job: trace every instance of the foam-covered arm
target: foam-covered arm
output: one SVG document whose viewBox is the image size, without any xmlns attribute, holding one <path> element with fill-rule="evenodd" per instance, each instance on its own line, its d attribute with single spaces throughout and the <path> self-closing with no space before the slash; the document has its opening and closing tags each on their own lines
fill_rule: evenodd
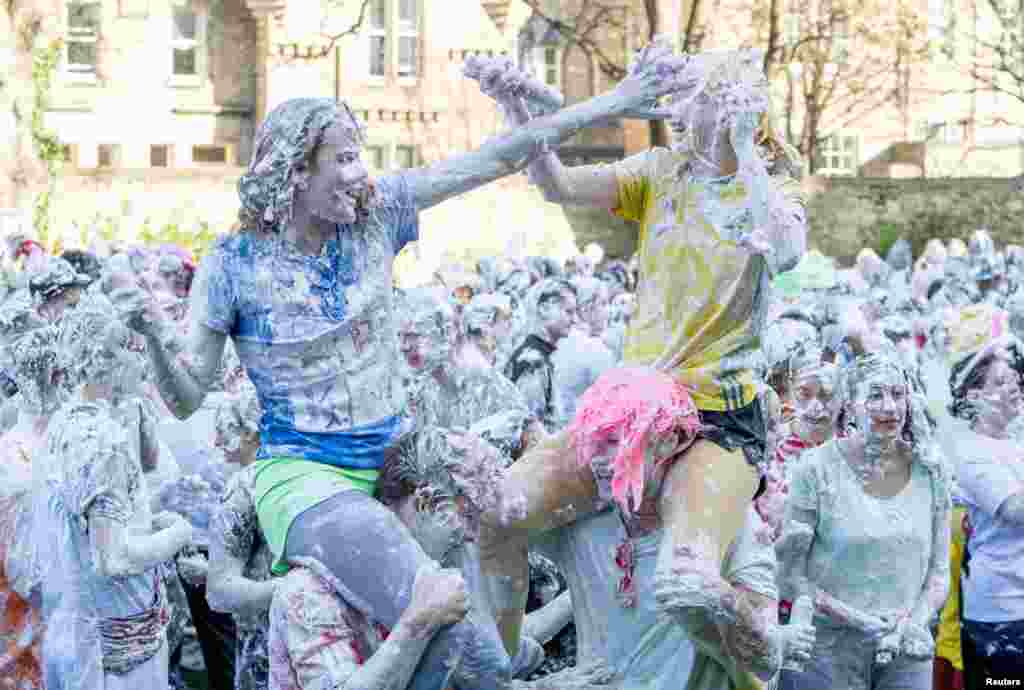
<svg viewBox="0 0 1024 690">
<path fill-rule="evenodd" d="M 616 117 L 625 112 L 627 102 L 614 91 L 514 128 L 487 141 L 477 150 L 448 158 L 428 167 L 412 172 L 410 179 L 417 207 L 421 209 L 429 208 L 448 199 L 509 175 L 522 171 L 531 160 L 551 149 L 580 131 L 601 121 Z"/>
<path fill-rule="evenodd" d="M 793 602 L 805 594 L 815 600 L 815 589 L 808 579 L 808 561 L 813 546 L 819 518 L 819 501 L 816 474 L 811 463 L 801 462 L 793 471 L 784 510 L 780 537 L 776 542 L 775 548 L 778 565 L 778 582 L 780 598 Z"/>
<path fill-rule="evenodd" d="M 932 549 L 922 590 L 911 612 L 910 623 L 925 631 L 929 630 L 931 622 L 945 604 L 948 597 L 950 581 L 950 569 L 949 554 L 951 543 L 951 526 L 952 504 L 948 482 L 943 472 L 936 470 L 933 474 L 933 485 L 932 538 Z M 927 655 L 930 649 L 909 650 L 913 656 Z M 927 641 L 931 642 L 930 633 Z"/>
<path fill-rule="evenodd" d="M 584 129 L 612 119 L 637 116 L 664 117 L 657 103 L 659 97 L 682 90 L 685 86 L 681 79 L 686 60 L 675 55 L 670 40 L 656 40 L 640 51 L 626 78 L 611 91 L 516 127 L 489 140 L 475 151 L 455 156 L 414 172 L 410 177 L 417 208 L 426 209 L 450 198 L 524 169 L 532 159 L 547 152 Z"/>
<path fill-rule="evenodd" d="M 1009 497 L 1000 507 L 997 512 L 997 518 L 1017 527 L 1024 527 L 1024 492 L 1020 492 Z"/>
<path fill-rule="evenodd" d="M 172 558 L 192 540 L 193 528 L 188 522 L 180 518 L 176 520 L 167 528 L 146 536 L 135 533 L 127 529 L 126 524 L 91 510 L 87 516 L 95 564 L 99 574 L 106 577 L 113 577 L 140 574 Z"/>
<path fill-rule="evenodd" d="M 862 632 L 872 636 L 878 636 L 893 630 L 897 621 L 884 618 L 862 611 L 844 602 L 825 592 L 818 590 L 814 596 L 815 611 L 825 616 L 834 622 Z"/>
<path fill-rule="evenodd" d="M 204 261 L 198 270 L 192 289 L 192 302 L 188 317 L 194 320 L 188 330 L 188 338 L 183 338 L 175 332 L 175 326 L 167 320 L 161 320 L 158 325 L 146 334 L 147 348 L 155 373 L 155 381 L 162 397 L 169 410 L 179 419 L 187 419 L 201 407 L 207 392 L 213 387 L 223 355 L 227 339 L 225 334 L 208 327 L 201 319 L 207 308 L 203 301 L 208 299 L 210 275 L 213 265 Z"/>
<path fill-rule="evenodd" d="M 566 591 L 541 608 L 527 615 L 524 622 L 523 635 L 533 639 L 540 643 L 545 644 L 555 637 L 572 620 L 573 612 L 571 593 Z"/>
<path fill-rule="evenodd" d="M 207 602 L 212 610 L 237 615 L 261 615 L 269 611 L 276 584 L 274 580 L 260 581 L 250 579 L 243 576 L 245 561 L 231 555 L 223 546 L 223 541 L 215 531 L 211 531 L 210 561 L 207 579 Z"/>
</svg>

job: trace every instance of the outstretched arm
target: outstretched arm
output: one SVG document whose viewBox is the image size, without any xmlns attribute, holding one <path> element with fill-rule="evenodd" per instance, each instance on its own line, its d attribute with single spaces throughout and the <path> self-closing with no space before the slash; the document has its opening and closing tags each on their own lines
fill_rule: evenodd
<svg viewBox="0 0 1024 690">
<path fill-rule="evenodd" d="M 531 183 L 539 187 L 546 201 L 553 203 L 608 209 L 614 208 L 618 202 L 618 186 L 615 172 L 610 166 L 596 165 L 570 167 L 564 166 L 553 151 L 545 151 L 531 161 L 528 168 L 528 175 Z M 525 126 L 533 117 L 520 84 L 524 81 L 532 81 L 531 77 L 500 60 L 481 60 L 479 71 L 470 75 L 480 82 L 481 90 L 499 103 L 509 122 L 513 127 Z"/>
<path fill-rule="evenodd" d="M 477 150 L 449 158 L 411 173 L 410 180 L 418 209 L 426 209 L 448 199 L 524 169 L 531 160 L 586 128 L 607 120 L 657 111 L 657 99 L 678 90 L 680 86 L 676 79 L 685 64 L 685 59 L 673 56 L 669 42 L 657 42 L 644 49 L 628 77 L 613 90 L 584 102 L 516 127 L 486 142 Z"/>
</svg>

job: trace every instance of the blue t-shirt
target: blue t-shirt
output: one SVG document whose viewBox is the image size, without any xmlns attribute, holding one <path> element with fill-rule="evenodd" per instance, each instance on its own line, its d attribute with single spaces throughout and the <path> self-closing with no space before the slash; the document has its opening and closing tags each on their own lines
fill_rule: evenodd
<svg viewBox="0 0 1024 690">
<path fill-rule="evenodd" d="M 286 456 L 363 469 L 379 468 L 383 449 L 390 442 L 406 400 L 398 372 L 399 355 L 392 303 L 392 268 L 395 257 L 405 245 L 418 239 L 418 214 L 407 178 L 400 174 L 377 181 L 380 202 L 366 223 L 338 226 L 336 238 L 326 242 L 319 257 L 306 255 L 280 237 L 261 237 L 243 233 L 221 238 L 201 266 L 193 308 L 201 324 L 232 337 L 239 357 L 257 391 L 262 408 L 260 457 Z"/>
</svg>

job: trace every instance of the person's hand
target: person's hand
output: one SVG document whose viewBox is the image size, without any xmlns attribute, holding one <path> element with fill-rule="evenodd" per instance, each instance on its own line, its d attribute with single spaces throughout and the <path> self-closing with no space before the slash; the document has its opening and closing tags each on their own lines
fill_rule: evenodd
<svg viewBox="0 0 1024 690">
<path fill-rule="evenodd" d="M 782 639 L 783 664 L 793 662 L 801 666 L 810 660 L 816 643 L 816 630 L 813 624 L 792 623 L 780 627 Z"/>
<path fill-rule="evenodd" d="M 467 586 L 460 572 L 454 569 L 440 569 L 432 562 L 421 567 L 417 573 L 407 614 L 417 628 L 435 631 L 441 627 L 459 622 L 468 614 L 470 602 Z"/>
<path fill-rule="evenodd" d="M 907 613 L 896 618 L 892 628 L 887 632 L 881 635 L 876 647 L 875 662 L 882 665 L 890 663 L 901 653 L 903 642 L 909 619 Z M 882 618 L 887 623 L 893 622 L 893 618 Z"/>
<path fill-rule="evenodd" d="M 910 658 L 918 660 L 927 660 L 933 657 L 935 649 L 934 638 L 928 629 L 914 622 L 910 622 L 904 627 L 901 643 L 901 650 L 903 654 Z"/>
<path fill-rule="evenodd" d="M 669 119 L 672 115 L 672 107 L 659 106 L 659 99 L 664 96 L 682 93 L 696 85 L 696 81 L 688 81 L 683 77 L 688 61 L 688 57 L 676 55 L 669 38 L 659 37 L 640 50 L 625 79 L 617 85 L 613 93 L 621 100 L 622 117 L 651 120 Z"/>
<path fill-rule="evenodd" d="M 561 108 L 564 104 L 564 96 L 559 92 L 530 74 L 519 69 L 513 61 L 505 57 L 489 58 L 478 56 L 472 56 L 466 60 L 463 72 L 466 77 L 478 81 L 482 93 L 506 107 L 516 107 L 521 98 L 535 110 L 552 111 Z"/>
<path fill-rule="evenodd" d="M 153 516 L 152 522 L 154 531 L 162 531 L 175 526 L 180 523 L 188 523 L 182 516 L 177 513 L 169 511 L 163 511 Z"/>
<path fill-rule="evenodd" d="M 144 284 L 129 283 L 126 277 L 113 277 L 110 284 L 112 289 L 108 296 L 121 320 L 132 330 L 143 335 L 153 335 L 159 332 L 163 320 L 163 316 L 158 302 Z"/>
<path fill-rule="evenodd" d="M 178 557 L 176 561 L 178 572 L 181 578 L 190 585 L 194 587 L 199 587 L 206 583 L 209 569 L 209 564 L 206 558 L 199 554 L 192 555 L 183 555 Z"/>
<path fill-rule="evenodd" d="M 735 116 L 729 130 L 730 140 L 737 158 L 740 162 L 750 160 L 753 156 L 755 149 L 755 135 L 757 130 L 759 117 L 753 113 L 740 113 Z"/>
</svg>

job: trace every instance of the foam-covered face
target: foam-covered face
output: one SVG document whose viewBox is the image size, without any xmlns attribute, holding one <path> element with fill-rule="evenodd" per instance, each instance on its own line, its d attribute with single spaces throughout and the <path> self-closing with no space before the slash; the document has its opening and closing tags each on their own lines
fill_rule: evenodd
<svg viewBox="0 0 1024 690">
<path fill-rule="evenodd" d="M 409 367 L 415 371 L 431 371 L 446 364 L 449 360 L 453 344 L 451 336 L 440 328 L 433 314 L 427 314 L 411 319 L 402 324 L 398 334 L 401 350 Z"/>
<path fill-rule="evenodd" d="M 679 435 L 671 433 L 649 442 L 644 451 L 644 488 L 645 498 L 652 498 L 658 495 L 661 485 L 661 464 L 679 451 Z M 619 451 L 619 442 L 606 438 L 596 446 L 596 451 L 590 461 L 590 467 L 598 489 L 599 498 L 608 505 L 615 501 L 612 491 L 612 481 L 614 477 L 613 462 Z"/>
<path fill-rule="evenodd" d="M 968 392 L 967 396 L 976 408 L 980 419 L 990 418 L 994 422 L 1003 422 L 1018 415 L 1022 394 L 1019 375 L 1011 366 L 1006 353 L 1001 353 L 988 367 L 981 386 Z"/>
<path fill-rule="evenodd" d="M 459 514 L 457 500 L 431 492 L 428 487 L 424 487 L 402 501 L 396 508 L 397 515 L 429 557 L 443 565 L 450 560 L 452 555 L 466 540 L 466 528 Z"/>
<path fill-rule="evenodd" d="M 611 313 L 616 320 L 624 322 L 630 319 L 635 306 L 635 299 L 631 293 L 623 293 L 616 296 L 611 303 Z"/>
<path fill-rule="evenodd" d="M 909 391 L 905 380 L 898 370 L 892 367 L 886 367 L 872 374 L 855 386 L 855 395 L 850 407 L 858 428 L 867 438 L 886 441 L 899 439 L 906 422 L 909 412 Z"/>
<path fill-rule="evenodd" d="M 62 291 L 39 306 L 39 314 L 51 322 L 58 322 L 64 313 L 69 309 L 77 305 L 81 299 L 82 292 L 82 288 L 75 286 L 69 286 Z"/>
<path fill-rule="evenodd" d="M 338 124 L 333 124 L 324 131 L 322 140 L 314 155 L 314 165 L 309 169 L 302 169 L 296 173 L 306 181 L 307 189 L 298 189 L 296 200 L 299 205 L 305 205 L 315 217 L 334 223 L 345 224 L 355 223 L 358 219 L 360 210 L 365 210 L 370 195 L 368 172 L 360 157 L 361 145 L 356 141 L 351 129 Z"/>
<path fill-rule="evenodd" d="M 576 297 L 570 292 L 564 292 L 560 299 L 556 298 L 549 299 L 537 309 L 542 327 L 547 333 L 553 343 L 568 336 L 578 317 L 578 313 Z"/>
<path fill-rule="evenodd" d="M 17 385 L 22 399 L 22 404 L 26 410 L 34 414 L 43 414 L 55 411 L 59 405 L 60 395 L 60 372 L 58 368 L 56 354 L 52 352 L 40 352 L 29 361 L 22 361 L 10 374 Z"/>
<path fill-rule="evenodd" d="M 119 321 L 111 321 L 103 331 L 100 338 L 88 345 L 83 344 L 81 358 L 83 383 L 103 385 L 115 385 L 123 382 L 126 374 L 134 374 L 139 365 L 137 356 L 128 350 L 129 332 Z"/>
<path fill-rule="evenodd" d="M 511 275 L 505 282 L 502 287 L 502 291 L 506 294 L 511 295 L 519 295 L 523 294 L 529 289 L 532 284 L 530 274 L 524 270 L 518 270 Z"/>
<path fill-rule="evenodd" d="M 589 329 L 592 335 L 598 335 L 605 330 L 609 319 L 610 311 L 610 301 L 608 297 L 607 291 L 601 291 L 590 303 L 580 310 L 580 316 L 581 320 Z"/>
<path fill-rule="evenodd" d="M 794 378 L 792 398 L 796 417 L 805 431 L 816 437 L 827 438 L 832 437 L 842 406 L 841 398 L 838 394 L 836 372 L 833 366 L 822 366 L 799 371 Z"/>
<path fill-rule="evenodd" d="M 673 139 L 673 148 L 685 148 L 692 147 L 693 152 L 701 159 L 709 163 L 720 163 L 720 148 L 729 141 L 727 132 L 722 125 L 719 110 L 711 101 L 699 95 L 688 104 L 675 110 L 669 121 L 669 126 Z"/>
</svg>

